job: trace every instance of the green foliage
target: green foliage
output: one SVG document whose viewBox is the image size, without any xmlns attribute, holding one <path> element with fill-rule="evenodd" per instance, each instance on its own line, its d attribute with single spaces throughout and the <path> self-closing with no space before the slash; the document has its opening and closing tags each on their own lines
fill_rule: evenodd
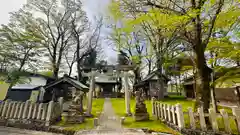
<svg viewBox="0 0 240 135">
<path fill-rule="evenodd" d="M 24 71 L 13 70 L 9 72 L 8 73 L 7 77 L 5 81 L 6 81 L 12 85 L 14 85 L 18 83 L 21 84 L 30 82 L 31 80 L 32 79 L 28 78 L 29 73 Z"/>
<path fill-rule="evenodd" d="M 39 72 L 39 74 L 50 77 L 53 77 L 53 72 L 51 71 L 41 71 L 43 72 Z"/>
</svg>

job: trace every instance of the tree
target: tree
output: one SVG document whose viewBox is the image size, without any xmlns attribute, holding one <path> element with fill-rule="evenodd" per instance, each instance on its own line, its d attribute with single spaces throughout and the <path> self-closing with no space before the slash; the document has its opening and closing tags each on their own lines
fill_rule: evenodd
<svg viewBox="0 0 240 135">
<path fill-rule="evenodd" d="M 75 50 L 76 48 L 72 46 L 68 46 L 70 47 L 66 48 L 66 50 L 64 54 L 64 58 L 67 64 L 69 70 L 68 75 L 71 76 L 74 64 L 76 61 L 76 57 L 77 51 Z"/>
<path fill-rule="evenodd" d="M 169 1 L 157 0 L 140 0 L 134 2 L 149 7 L 141 11 L 155 18 L 156 22 L 153 26 L 164 26 L 160 28 L 172 30 L 178 28 L 177 36 L 179 34 L 181 40 L 191 47 L 196 56 L 196 73 L 197 79 L 196 83 L 197 87 L 197 105 L 203 102 L 204 111 L 208 111 L 210 99 L 210 85 L 209 87 L 211 69 L 207 65 L 205 55 L 205 50 L 209 42 L 212 37 L 213 32 L 220 28 L 224 28 L 224 30 L 228 30 L 235 26 L 234 24 L 239 21 L 237 21 L 239 16 L 235 13 L 239 13 L 239 7 L 234 5 L 239 4 L 235 2 L 231 3 L 226 0 L 216 0 L 208 1 L 204 0 L 194 1 L 196 0 L 188 1 L 179 1 L 173 0 Z M 227 20 L 226 14 L 231 15 L 231 19 Z M 145 15 L 140 19 L 146 20 Z M 165 34 L 170 34 L 165 31 Z M 155 35 L 160 36 L 160 33 Z M 161 56 L 160 54 L 156 56 Z"/>
<path fill-rule="evenodd" d="M 171 55 L 176 52 L 176 48 L 178 45 L 176 41 L 179 36 L 178 34 L 179 30 L 179 28 L 172 27 L 170 28 L 165 28 L 165 24 L 158 21 L 166 18 L 166 16 L 161 16 L 161 14 L 156 10 L 152 10 L 149 15 L 147 13 L 143 11 L 143 6 L 138 3 L 134 1 L 120 1 L 122 2 L 117 2 L 113 3 L 111 9 L 112 7 L 113 16 L 116 18 L 124 20 L 125 24 L 125 25 L 123 29 L 127 29 L 127 31 L 134 31 L 136 27 L 140 27 L 141 29 L 142 34 L 145 40 L 145 44 L 148 44 L 150 49 L 152 49 L 152 52 L 156 58 L 156 67 L 158 72 L 159 77 L 158 84 L 160 84 L 160 88 L 158 98 L 163 98 L 164 95 L 162 90 L 160 89 L 164 89 L 163 80 L 163 75 L 162 77 L 164 66 L 164 62 L 170 59 L 169 55 Z M 178 22 L 179 22 L 183 20 L 183 18 L 177 21 Z M 170 22 L 173 22 L 177 20 L 175 20 L 170 20 Z M 158 16 L 160 18 L 155 18 Z"/>
<path fill-rule="evenodd" d="M 21 70 L 25 69 L 37 70 L 36 65 L 40 62 L 37 57 L 41 57 L 42 49 L 40 43 L 42 39 L 36 32 L 33 28 L 25 23 L 32 21 L 29 14 L 25 14 L 25 16 L 21 16 L 22 12 L 21 9 L 19 12 L 15 12 L 11 13 L 11 17 L 10 22 L 8 25 L 2 25 L 1 29 L 0 30 L 1 38 L 0 36 L 2 51 L 1 55 L 2 57 L 4 62 L 8 61 L 8 63 L 12 66 L 7 70 L 13 69 L 13 68 L 18 71 L 23 71 Z"/>
<path fill-rule="evenodd" d="M 81 7 L 82 5 L 80 0 L 64 0 L 60 1 L 54 0 L 38 1 L 34 0 L 30 0 L 27 4 L 24 9 L 25 10 L 29 12 L 35 11 L 37 13 L 41 14 L 40 17 L 34 16 L 35 20 L 37 20 L 37 24 L 36 28 L 38 33 L 40 33 L 42 37 L 44 37 L 42 44 L 48 51 L 48 55 L 50 59 L 51 63 L 51 65 L 54 75 L 55 78 L 58 78 L 58 74 L 60 66 L 62 63 L 62 57 L 67 47 L 75 43 L 73 40 L 73 34 L 72 30 L 73 26 L 72 25 L 74 21 L 75 23 L 73 24 L 77 24 L 81 26 L 83 22 L 86 20 L 85 13 L 82 9 Z M 77 31 L 80 36 L 82 31 Z M 83 21 L 79 21 L 81 20 L 85 20 Z"/>
<path fill-rule="evenodd" d="M 77 35 L 75 35 L 75 39 L 77 40 L 77 51 L 76 55 L 77 55 L 76 59 L 77 63 L 77 67 L 78 77 L 80 81 L 84 81 L 81 79 L 83 79 L 82 74 L 82 70 L 83 66 L 86 66 L 83 64 L 89 64 L 87 65 L 92 67 L 90 68 L 95 68 L 96 61 L 97 57 L 97 54 L 100 53 L 101 49 L 100 43 L 101 39 L 101 30 L 103 23 L 103 19 L 101 16 L 100 18 L 96 18 L 95 27 L 91 25 L 89 26 L 93 29 L 89 29 L 88 33 L 86 35 L 85 39 L 78 43 L 79 36 Z M 91 61 L 90 63 L 86 61 L 88 60 L 85 59 L 90 59 Z M 82 52 L 79 50 L 83 49 Z"/>
</svg>

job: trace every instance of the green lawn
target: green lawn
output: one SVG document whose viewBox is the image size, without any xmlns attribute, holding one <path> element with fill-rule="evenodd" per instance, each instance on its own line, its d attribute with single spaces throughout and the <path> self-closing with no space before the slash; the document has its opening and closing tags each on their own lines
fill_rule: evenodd
<svg viewBox="0 0 240 135">
<path fill-rule="evenodd" d="M 162 132 L 175 134 L 179 134 L 177 132 L 168 127 L 164 124 L 159 121 L 153 120 L 151 112 L 152 108 L 151 106 L 151 102 L 149 101 L 145 101 L 146 103 L 147 108 L 150 116 L 150 120 L 149 121 L 139 122 L 135 122 L 133 117 L 126 117 L 126 119 L 124 123 L 124 126 L 128 128 L 147 128 L 151 130 Z M 114 109 L 116 114 L 119 116 L 125 116 L 125 104 L 124 99 L 120 99 L 121 98 L 117 99 L 111 99 L 112 105 Z M 135 107 L 135 100 L 132 99 L 131 102 L 131 111 L 133 114 Z"/>
<path fill-rule="evenodd" d="M 93 124 L 93 118 L 86 118 L 84 123 L 80 124 L 66 124 L 64 121 L 64 117 L 63 120 L 56 124 L 58 125 L 56 126 L 60 126 L 65 127 L 66 130 L 73 130 L 75 131 L 87 129 L 92 129 L 94 127 Z M 98 113 L 102 112 L 104 101 L 104 99 L 93 99 L 92 109 L 92 113 L 94 116 L 95 117 L 99 117 L 96 115 L 100 115 L 97 113 L 100 112 Z M 84 108 L 86 109 L 86 105 Z"/>
<path fill-rule="evenodd" d="M 164 132 L 175 134 L 177 134 L 176 132 L 169 128 L 164 124 L 159 121 L 155 120 L 153 120 L 152 115 L 152 110 L 151 101 L 147 100 L 149 101 L 145 101 L 150 117 L 150 121 L 142 122 L 135 122 L 133 117 L 127 117 L 124 126 L 130 128 L 147 128 L 155 131 Z M 166 104 L 176 105 L 174 104 L 180 103 L 182 106 L 184 112 L 187 112 L 188 108 L 190 107 L 194 108 L 194 101 L 183 99 L 185 98 L 177 97 L 172 97 L 159 101 Z M 117 115 L 121 116 L 125 116 L 125 103 L 124 99 L 112 99 L 112 104 L 115 111 Z M 230 123 L 231 127 L 234 132 L 234 134 L 237 130 L 235 123 L 233 119 L 230 119 Z M 218 118 L 218 121 L 220 130 L 224 129 L 224 124 L 223 126 L 222 118 Z M 134 113 L 135 105 L 135 100 L 133 99 L 131 99 L 131 112 Z M 187 114 L 184 114 L 185 123 L 186 127 L 189 127 L 189 119 Z M 230 108 L 222 107 L 218 106 L 218 109 L 225 109 L 229 114 L 232 112 Z M 200 126 L 198 122 L 196 126 L 198 127 Z"/>
</svg>

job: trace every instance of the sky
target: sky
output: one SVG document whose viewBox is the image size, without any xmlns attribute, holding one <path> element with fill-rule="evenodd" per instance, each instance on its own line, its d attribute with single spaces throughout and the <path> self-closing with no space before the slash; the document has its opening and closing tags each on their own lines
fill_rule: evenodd
<svg viewBox="0 0 240 135">
<path fill-rule="evenodd" d="M 107 7 L 110 0 L 82 0 L 83 4 L 83 8 L 86 12 L 90 21 L 94 21 L 94 16 L 98 16 L 101 15 L 106 17 L 108 15 L 107 12 Z M 0 24 L 7 24 L 9 20 L 10 17 L 9 12 L 16 11 L 20 8 L 23 7 L 21 6 L 27 2 L 27 0 L 0 0 Z M 116 54 L 113 50 L 108 44 L 107 41 L 103 40 L 102 43 L 103 52 L 102 57 L 110 63 L 116 59 Z M 105 33 L 106 29 L 107 28 L 103 27 L 103 35 L 102 35 L 103 37 L 107 35 L 107 33 Z"/>
</svg>

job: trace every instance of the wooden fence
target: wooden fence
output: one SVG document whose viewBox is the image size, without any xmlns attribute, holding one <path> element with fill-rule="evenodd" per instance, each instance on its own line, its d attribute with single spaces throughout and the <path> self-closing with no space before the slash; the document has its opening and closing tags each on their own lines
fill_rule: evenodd
<svg viewBox="0 0 240 135">
<path fill-rule="evenodd" d="M 218 133 L 222 132 L 230 134 L 234 133 L 233 132 L 232 128 L 238 129 L 237 130 L 238 134 L 240 134 L 240 108 L 232 108 L 232 114 L 227 113 L 224 109 L 220 109 L 220 113 L 216 113 L 213 109 L 209 109 L 209 113 L 204 113 L 203 108 L 198 108 L 197 112 L 195 114 L 190 106 L 187 110 L 187 112 L 183 112 L 183 108 L 182 108 L 181 104 L 172 105 L 166 104 L 156 101 L 152 98 L 152 113 L 155 118 L 166 122 L 170 124 L 171 125 L 177 126 L 180 131 L 184 130 L 185 129 L 189 129 L 193 131 L 198 130 L 205 132 L 211 131 L 212 132 Z M 211 125 L 209 130 L 209 127 L 206 123 L 205 118 L 205 117 L 209 117 L 209 118 Z M 222 123 L 224 128 L 220 128 L 219 120 Z M 232 124 L 233 120 L 235 124 Z M 234 126 L 236 127 L 231 127 Z M 230 123 L 231 120 L 231 124 Z"/>
<path fill-rule="evenodd" d="M 5 120 L 13 119 L 16 120 L 24 120 L 35 121 L 44 122 L 46 126 L 48 126 L 55 120 L 61 116 L 63 100 L 63 98 L 61 98 L 60 97 L 59 102 L 55 102 L 51 101 L 48 103 L 36 103 L 29 101 L 24 102 L 10 101 L 6 101 L 1 103 L 0 106 L 0 119 Z"/>
</svg>

